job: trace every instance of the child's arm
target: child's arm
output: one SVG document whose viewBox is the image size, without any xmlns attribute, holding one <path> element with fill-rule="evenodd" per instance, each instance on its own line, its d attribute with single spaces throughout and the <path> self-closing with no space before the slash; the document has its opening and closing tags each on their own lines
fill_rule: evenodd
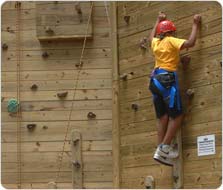
<svg viewBox="0 0 223 190">
<path fill-rule="evenodd" d="M 193 47 L 195 45 L 196 39 L 196 35 L 200 25 L 201 20 L 201 16 L 196 14 L 195 16 L 194 14 L 194 22 L 192 26 L 192 30 L 188 40 L 185 41 L 181 48 L 181 50 L 187 48 Z"/>
<path fill-rule="evenodd" d="M 156 22 L 149 36 L 149 43 L 151 43 L 153 38 L 153 36 L 154 38 L 156 34 L 156 30 L 158 23 L 159 25 L 159 22 L 166 19 L 166 15 L 162 12 L 159 12 L 159 14 L 157 18 Z"/>
</svg>

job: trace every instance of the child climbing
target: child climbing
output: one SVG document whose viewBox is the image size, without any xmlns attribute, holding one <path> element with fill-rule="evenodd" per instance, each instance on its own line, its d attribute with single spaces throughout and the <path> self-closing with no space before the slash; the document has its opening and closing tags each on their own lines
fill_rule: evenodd
<svg viewBox="0 0 223 190">
<path fill-rule="evenodd" d="M 151 74 L 151 78 L 149 88 L 153 95 L 153 101 L 155 109 L 156 115 L 158 119 L 157 125 L 158 129 L 158 146 L 156 150 L 153 158 L 157 161 L 163 164 L 171 166 L 173 165 L 173 159 L 178 157 L 178 151 L 171 146 L 171 142 L 181 124 L 182 118 L 182 112 L 183 114 L 179 91 L 178 80 L 176 71 L 179 61 L 179 56 L 180 50 L 187 48 L 193 47 L 195 44 L 197 31 L 198 31 L 201 20 L 201 15 L 194 15 L 192 29 L 191 33 L 188 40 L 176 38 L 175 36 L 176 28 L 172 21 L 166 19 L 166 15 L 161 11 L 158 16 L 157 20 L 150 34 L 149 39 L 150 45 L 155 58 L 155 66 L 153 71 Z"/>
</svg>

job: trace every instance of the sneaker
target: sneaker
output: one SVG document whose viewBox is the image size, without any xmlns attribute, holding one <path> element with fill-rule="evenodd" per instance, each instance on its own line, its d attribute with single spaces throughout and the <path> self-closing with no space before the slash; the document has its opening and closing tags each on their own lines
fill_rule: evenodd
<svg viewBox="0 0 223 190">
<path fill-rule="evenodd" d="M 158 146 L 158 147 L 156 151 L 157 154 L 164 157 L 169 158 L 177 158 L 179 155 L 178 151 L 169 145 L 162 145 Z"/>
<path fill-rule="evenodd" d="M 173 160 L 172 159 L 161 156 L 160 155 L 155 153 L 153 159 L 154 157 L 154 161 L 155 160 L 162 164 L 169 166 L 173 166 Z"/>
</svg>

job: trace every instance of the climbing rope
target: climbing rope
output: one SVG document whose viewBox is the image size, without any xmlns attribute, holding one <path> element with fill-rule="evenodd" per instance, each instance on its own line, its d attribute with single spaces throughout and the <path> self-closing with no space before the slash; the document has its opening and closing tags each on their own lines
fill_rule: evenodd
<svg viewBox="0 0 223 190">
<path fill-rule="evenodd" d="M 85 48 L 86 46 L 87 36 L 90 22 L 93 10 L 93 2 L 91 2 L 90 12 L 87 23 L 86 31 L 84 39 L 83 45 L 79 62 L 79 69 L 77 75 L 77 77 L 73 79 L 76 81 L 74 87 L 72 102 L 71 109 L 69 115 L 68 122 L 66 130 L 64 139 L 63 144 L 61 155 L 59 155 L 59 164 L 58 171 L 56 176 L 55 183 L 57 183 L 59 179 L 63 158 L 65 148 L 66 140 L 67 142 L 67 137 L 70 126 L 71 118 L 73 110 L 74 102 L 77 88 L 79 79 L 79 76 L 82 69 L 83 61 L 82 63 Z"/>
<path fill-rule="evenodd" d="M 21 2 L 18 2 L 18 0 L 15 4 L 16 12 L 16 54 L 17 72 L 17 100 L 20 104 L 20 39 L 20 26 L 21 6 Z M 21 189 L 21 106 L 18 106 L 17 109 L 17 184 L 19 189 Z"/>
</svg>

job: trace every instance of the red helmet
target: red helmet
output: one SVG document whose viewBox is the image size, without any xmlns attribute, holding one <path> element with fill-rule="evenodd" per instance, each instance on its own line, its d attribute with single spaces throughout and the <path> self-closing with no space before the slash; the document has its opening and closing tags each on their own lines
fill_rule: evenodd
<svg viewBox="0 0 223 190">
<path fill-rule="evenodd" d="M 174 23 L 168 20 L 163 20 L 165 21 L 162 21 L 158 24 L 156 30 L 156 32 L 159 36 L 161 33 L 165 33 L 171 31 L 176 31 L 176 27 L 175 27 Z"/>
</svg>

